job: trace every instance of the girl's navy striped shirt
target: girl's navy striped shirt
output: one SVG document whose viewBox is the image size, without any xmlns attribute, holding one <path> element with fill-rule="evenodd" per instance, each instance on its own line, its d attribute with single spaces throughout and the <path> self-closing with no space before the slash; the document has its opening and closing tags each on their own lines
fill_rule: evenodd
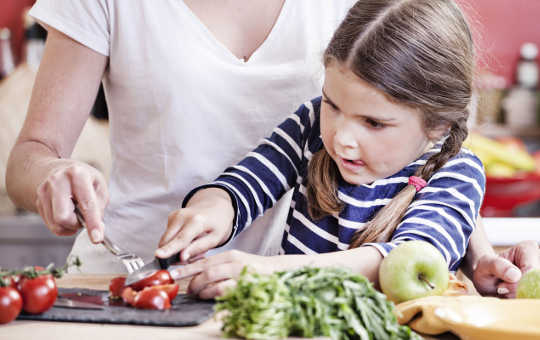
<svg viewBox="0 0 540 340">
<path fill-rule="evenodd" d="M 323 148 L 319 124 L 321 97 L 304 104 L 273 131 L 271 135 L 236 165 L 228 168 L 212 183 L 193 189 L 184 200 L 184 205 L 195 192 L 205 187 L 221 187 L 230 194 L 236 211 L 233 236 L 240 232 L 271 207 L 291 188 L 294 192 L 282 241 L 282 252 L 286 254 L 311 254 L 347 250 L 354 231 L 363 228 L 379 209 L 390 201 L 408 182 L 408 178 L 432 155 L 440 150 L 441 141 L 416 160 L 394 175 L 365 185 L 353 185 L 341 180 L 338 189 L 338 197 L 346 204 L 341 213 L 315 221 L 308 215 L 306 197 L 307 165 L 313 154 Z M 427 186 L 418 192 L 389 241 L 384 243 L 369 243 L 361 246 L 375 246 L 385 257 L 396 245 L 409 240 L 424 240 L 434 245 L 443 255 L 451 271 L 456 271 L 465 253 L 470 235 L 474 228 L 485 191 L 485 175 L 481 161 L 468 150 L 462 149 L 459 154 L 450 159 L 428 182 Z"/>
</svg>

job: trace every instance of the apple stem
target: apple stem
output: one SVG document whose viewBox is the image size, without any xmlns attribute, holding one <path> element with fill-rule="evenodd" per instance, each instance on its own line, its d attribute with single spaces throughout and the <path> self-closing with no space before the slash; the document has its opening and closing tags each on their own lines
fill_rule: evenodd
<svg viewBox="0 0 540 340">
<path fill-rule="evenodd" d="M 436 288 L 435 285 L 434 285 L 428 280 L 427 279 L 424 274 L 419 274 L 418 276 L 419 280 L 420 280 L 426 283 L 431 290 L 435 289 Z"/>
</svg>

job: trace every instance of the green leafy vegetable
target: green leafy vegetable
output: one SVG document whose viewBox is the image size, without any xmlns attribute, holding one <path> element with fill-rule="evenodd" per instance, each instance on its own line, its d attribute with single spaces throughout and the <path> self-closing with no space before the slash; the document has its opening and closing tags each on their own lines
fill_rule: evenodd
<svg viewBox="0 0 540 340">
<path fill-rule="evenodd" d="M 396 339 L 422 339 L 419 335 L 411 331 L 409 327 L 399 325 L 393 312 L 394 306 L 383 294 L 375 290 L 365 277 L 340 268 L 316 268 L 307 267 L 296 270 L 265 275 L 249 272 L 245 267 L 236 286 L 225 295 L 217 299 L 216 311 L 223 311 L 223 330 L 226 336 L 238 336 L 248 339 L 269 339 L 284 338 L 290 335 L 306 337 L 329 336 L 334 340 L 349 339 Z"/>
</svg>

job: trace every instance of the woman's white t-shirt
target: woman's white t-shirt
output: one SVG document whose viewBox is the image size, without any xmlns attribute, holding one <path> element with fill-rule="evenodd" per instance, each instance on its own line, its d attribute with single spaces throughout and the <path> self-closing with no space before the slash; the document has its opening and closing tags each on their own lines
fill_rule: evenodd
<svg viewBox="0 0 540 340">
<path fill-rule="evenodd" d="M 152 258 L 160 237 L 166 228 L 168 214 L 178 208 L 185 194 L 194 187 L 213 180 L 222 170 L 238 161 L 289 114 L 305 101 L 320 95 L 323 75 L 322 54 L 333 32 L 354 0 L 287 0 L 270 34 L 247 62 L 238 59 L 218 41 L 191 10 L 180 0 L 128 0 L 38 0 L 30 12 L 38 20 L 62 32 L 76 41 L 110 58 L 103 81 L 110 118 L 112 165 L 109 184 L 110 202 L 105 211 L 106 232 L 109 237 L 148 260 Z M 261 254 L 272 254 L 278 251 L 290 197 L 256 222 L 222 249 L 233 248 Z M 81 257 L 85 272 L 117 272 L 125 270 L 100 246 L 91 245 L 84 231 L 77 237 L 72 253 Z"/>
</svg>

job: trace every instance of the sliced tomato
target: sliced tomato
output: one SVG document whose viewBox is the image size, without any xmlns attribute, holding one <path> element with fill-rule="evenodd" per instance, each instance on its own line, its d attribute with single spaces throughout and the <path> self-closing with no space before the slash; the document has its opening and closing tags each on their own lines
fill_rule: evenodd
<svg viewBox="0 0 540 340">
<path fill-rule="evenodd" d="M 174 300 L 178 293 L 179 287 L 178 283 L 173 283 L 171 284 L 161 285 L 150 287 L 144 288 L 147 289 L 158 289 L 163 291 L 167 293 L 171 302 Z"/>
<path fill-rule="evenodd" d="M 15 319 L 19 314 L 22 308 L 23 302 L 20 294 L 15 288 L 8 286 L 4 287 L 0 287 L 0 324 L 8 323 Z"/>
<path fill-rule="evenodd" d="M 17 286 L 23 300 L 23 310 L 31 314 L 37 314 L 42 313 L 52 307 L 57 296 L 57 288 L 55 280 L 52 275 L 43 275 L 35 278 L 31 278 L 24 276 L 22 276 Z"/>
<path fill-rule="evenodd" d="M 135 283 L 129 286 L 138 291 L 142 291 L 145 287 L 149 287 L 159 285 L 164 285 L 174 283 L 174 281 L 167 270 L 157 270 L 154 274 Z"/>
<path fill-rule="evenodd" d="M 109 287 L 110 297 L 114 299 L 117 299 L 122 297 L 122 293 L 125 288 L 126 288 L 125 284 L 126 278 L 124 277 L 114 277 L 110 282 Z"/>
<path fill-rule="evenodd" d="M 126 303 L 130 305 L 134 306 L 135 302 L 135 297 L 137 296 L 137 292 L 130 287 L 125 287 L 122 292 L 121 295 L 122 300 Z"/>
<path fill-rule="evenodd" d="M 171 306 L 170 300 L 168 294 L 164 290 L 158 289 L 155 287 L 149 287 L 137 293 L 134 300 L 134 305 L 136 308 L 147 309 L 154 309 L 158 310 L 169 309 Z"/>
</svg>

